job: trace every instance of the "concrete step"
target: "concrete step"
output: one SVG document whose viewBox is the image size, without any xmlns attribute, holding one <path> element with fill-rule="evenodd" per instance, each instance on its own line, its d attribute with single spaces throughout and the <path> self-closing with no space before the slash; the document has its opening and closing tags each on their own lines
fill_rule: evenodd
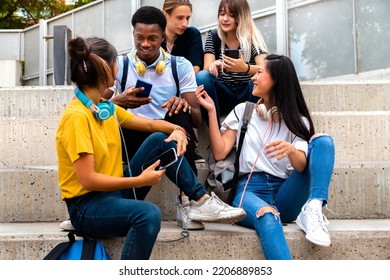
<svg viewBox="0 0 390 280">
<path fill-rule="evenodd" d="M 317 132 L 324 132 L 329 134 L 333 137 L 336 148 L 336 161 L 338 164 L 365 161 L 363 162 L 390 161 L 390 111 L 384 111 L 356 112 L 352 111 L 344 112 L 313 112 L 313 121 Z M 57 165 L 57 158 L 55 144 L 55 136 L 58 124 L 59 117 L 42 116 L 31 118 L 22 117 L 18 118 L 14 117 L 6 117 L 0 118 L 0 140 L 0 152 L 3 156 L 0 159 L 0 166 L 16 167 L 30 165 Z M 209 146 L 208 129 L 206 125 L 199 129 L 199 149 L 203 156 L 207 157 L 208 153 L 207 148 Z"/>
<path fill-rule="evenodd" d="M 352 81 L 328 80 L 326 81 L 313 81 L 301 82 L 302 89 L 308 106 L 311 112 L 348 111 L 390 111 L 390 80 L 356 80 Z"/>
<path fill-rule="evenodd" d="M 206 224 L 206 229 L 201 231 L 190 231 L 189 237 L 173 242 L 169 242 L 181 238 L 181 229 L 173 222 L 164 222 L 150 259 L 161 260 L 215 260 L 220 259 L 249 260 L 264 259 L 258 238 L 254 230 L 235 225 L 217 224 L 212 223 Z M 389 250 L 390 244 L 390 219 L 382 220 L 330 220 L 329 231 L 331 235 L 332 243 L 329 247 L 316 246 L 305 239 L 304 234 L 295 223 L 287 224 L 284 228 L 285 235 L 294 259 L 299 260 L 390 260 Z M 41 260 L 57 244 L 67 240 L 67 232 L 61 231 L 58 227 L 58 223 L 6 223 L 0 225 L 0 260 Z M 123 240 L 122 238 L 101 239 L 112 259 L 119 259 Z"/>
<path fill-rule="evenodd" d="M 302 89 L 309 108 L 312 112 L 345 111 L 388 111 L 390 108 L 390 81 L 386 80 L 366 80 L 350 81 L 328 80 L 326 81 L 311 81 L 301 82 Z M 0 106 L 0 117 L 47 116 L 60 116 L 68 101 L 74 97 L 73 86 L 51 86 L 41 87 L 27 86 L 25 87 L 0 88 L 0 98 L 3 102 Z"/>
<path fill-rule="evenodd" d="M 336 155 L 336 164 L 343 165 L 356 164 L 362 162 L 372 162 L 372 163 L 384 161 L 390 161 L 390 111 L 359 111 L 329 112 L 313 112 L 313 120 L 316 132 L 323 132 L 331 135 L 335 143 Z"/>
<path fill-rule="evenodd" d="M 358 162 L 362 160 L 385 161 L 390 160 L 389 137 L 389 112 L 390 105 L 389 96 L 390 82 L 381 81 L 355 82 L 303 82 L 302 87 L 309 107 L 312 112 L 317 132 L 327 132 L 333 136 L 337 149 L 336 162 Z M 18 167 L 28 165 L 55 165 L 57 162 L 55 150 L 55 134 L 59 118 L 68 101 L 73 97 L 73 87 L 19 87 L 0 89 L 0 96 L 4 102 L 0 107 L 0 154 L 4 155 L 0 160 L 0 166 Z M 208 137 L 207 132 L 207 127 L 205 123 L 199 130 L 201 135 L 199 149 L 203 155 L 207 156 Z M 380 151 L 380 153 L 371 153 L 371 149 Z M 366 142 L 372 148 L 366 150 Z M 367 91 L 370 97 L 367 99 Z"/>
<path fill-rule="evenodd" d="M 0 169 L 0 196 L 3 200 L 0 204 L 0 223 L 19 222 L 61 222 L 68 217 L 66 205 L 61 199 L 61 194 L 57 182 L 58 175 L 57 166 L 31 166 L 17 169 Z M 162 212 L 164 220 L 176 220 L 176 204 L 178 197 L 178 189 L 165 175 L 160 184 L 153 187 L 146 198 L 148 200 L 159 206 Z M 198 176 L 201 182 L 204 182 L 207 174 L 207 170 L 201 168 L 198 172 Z"/>
<path fill-rule="evenodd" d="M 50 167 L 29 167 L 17 169 L 6 169 L 0 170 L 0 196 L 3 200 L 0 204 L 0 222 L 60 222 L 68 218 L 65 203 L 61 201 L 60 192 L 57 185 L 57 171 L 56 166 Z M 329 202 L 328 206 L 331 211 L 326 213 L 327 217 L 333 219 L 367 219 L 390 218 L 390 191 L 389 187 L 390 177 L 390 171 L 389 162 L 375 167 L 367 165 L 363 168 L 359 165 L 346 167 L 336 167 L 333 176 L 329 192 Z M 165 176 L 160 184 L 152 188 L 146 199 L 160 207 L 165 221 L 176 220 L 176 206 L 178 190 Z M 199 170 L 199 177 L 201 182 L 205 181 L 207 170 Z"/>
</svg>

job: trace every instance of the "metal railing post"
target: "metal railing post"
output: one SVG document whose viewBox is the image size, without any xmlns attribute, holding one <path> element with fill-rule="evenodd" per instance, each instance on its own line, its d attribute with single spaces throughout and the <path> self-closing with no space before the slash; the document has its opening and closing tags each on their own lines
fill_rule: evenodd
<svg viewBox="0 0 390 280">
<path fill-rule="evenodd" d="M 47 41 L 45 37 L 47 34 L 47 21 L 45 20 L 40 20 L 39 25 L 39 86 L 46 86 L 47 84 L 47 77 L 46 73 L 47 69 Z"/>
<path fill-rule="evenodd" d="M 275 0 L 276 4 L 276 26 L 277 52 L 278 54 L 282 54 L 287 56 L 289 55 L 288 42 L 288 17 L 287 0 Z"/>
</svg>

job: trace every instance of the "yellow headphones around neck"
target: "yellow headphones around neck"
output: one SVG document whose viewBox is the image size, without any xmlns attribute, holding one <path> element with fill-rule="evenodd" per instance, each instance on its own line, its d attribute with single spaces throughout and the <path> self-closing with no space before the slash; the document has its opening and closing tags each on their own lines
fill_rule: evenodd
<svg viewBox="0 0 390 280">
<path fill-rule="evenodd" d="M 138 51 L 136 51 L 134 55 L 134 65 L 137 73 L 141 75 L 143 75 L 146 71 L 146 66 L 145 62 L 141 61 L 137 61 L 138 57 L 137 56 Z M 161 53 L 162 51 L 163 56 L 163 60 L 158 61 L 158 62 L 156 65 L 155 70 L 158 74 L 162 74 L 166 66 L 166 53 L 163 48 L 160 48 Z"/>
</svg>

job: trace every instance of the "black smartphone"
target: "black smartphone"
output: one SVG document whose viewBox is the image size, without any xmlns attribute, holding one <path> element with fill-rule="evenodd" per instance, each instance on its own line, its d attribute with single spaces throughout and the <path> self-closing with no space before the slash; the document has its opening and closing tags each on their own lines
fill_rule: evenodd
<svg viewBox="0 0 390 280">
<path fill-rule="evenodd" d="M 224 53 L 225 55 L 235 59 L 238 59 L 239 57 L 239 49 L 225 49 Z"/>
<path fill-rule="evenodd" d="M 177 151 L 173 148 L 171 148 L 143 165 L 142 167 L 142 171 L 143 170 L 147 168 L 158 160 L 160 160 L 160 165 L 155 169 L 158 170 L 164 169 L 175 163 L 178 159 L 176 152 Z"/>
<path fill-rule="evenodd" d="M 150 94 L 152 88 L 152 84 L 143 80 L 139 79 L 137 79 L 135 87 L 136 88 L 144 87 L 144 90 L 143 90 L 135 95 L 138 97 L 148 97 Z"/>
</svg>

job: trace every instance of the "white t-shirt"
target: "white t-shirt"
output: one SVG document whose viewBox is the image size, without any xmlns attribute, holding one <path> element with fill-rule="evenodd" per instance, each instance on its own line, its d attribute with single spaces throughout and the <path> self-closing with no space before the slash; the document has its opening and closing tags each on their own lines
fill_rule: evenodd
<svg viewBox="0 0 390 280">
<path fill-rule="evenodd" d="M 289 131 L 284 121 L 282 119 L 281 123 L 273 121 L 261 119 L 256 109 L 254 109 L 248 127 L 244 140 L 239 160 L 240 174 L 250 173 L 259 151 L 259 147 L 261 146 L 261 150 L 253 172 L 265 172 L 280 178 L 286 179 L 291 173 L 293 169 L 287 156 L 279 161 L 274 158 L 270 158 L 265 155 L 264 150 L 265 145 L 269 142 L 277 139 L 286 141 L 293 144 L 298 149 L 304 151 L 307 155 L 308 146 L 308 142 L 303 139 L 298 137 Z M 237 135 L 236 144 L 239 140 L 241 126 L 240 121 L 242 120 L 245 108 L 245 103 L 239 103 L 229 114 L 222 123 L 221 131 L 224 132 L 228 126 L 228 128 L 238 131 Z M 302 117 L 303 120 L 307 127 L 309 127 L 309 123 L 306 117 Z"/>
</svg>

